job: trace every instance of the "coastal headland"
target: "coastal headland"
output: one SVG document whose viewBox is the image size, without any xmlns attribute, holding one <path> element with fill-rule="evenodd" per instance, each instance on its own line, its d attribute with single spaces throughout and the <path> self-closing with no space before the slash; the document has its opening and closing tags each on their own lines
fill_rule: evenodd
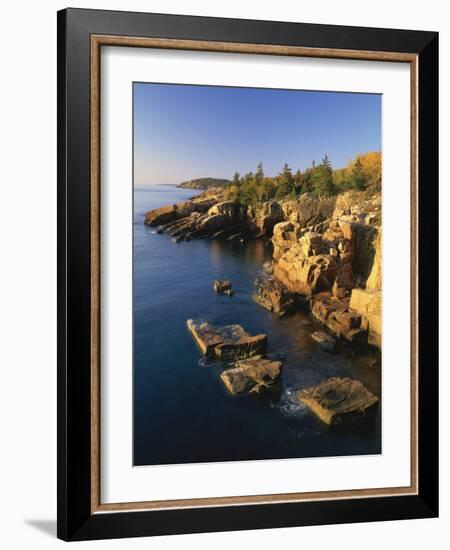
<svg viewBox="0 0 450 550">
<path fill-rule="evenodd" d="M 226 188 L 214 187 L 187 201 L 155 209 L 146 213 L 145 224 L 158 228 L 157 232 L 165 232 L 178 242 L 194 239 L 216 239 L 245 242 L 252 239 L 263 239 L 273 246 L 272 264 L 265 266 L 265 276 L 256 282 L 255 299 L 262 306 L 279 314 L 286 314 L 298 308 L 305 308 L 333 334 L 340 339 L 365 342 L 381 348 L 381 255 L 382 251 L 381 192 L 370 188 L 362 191 L 350 190 L 328 197 L 315 197 L 307 193 L 294 198 L 273 199 L 246 206 L 232 200 L 226 200 Z"/>
</svg>

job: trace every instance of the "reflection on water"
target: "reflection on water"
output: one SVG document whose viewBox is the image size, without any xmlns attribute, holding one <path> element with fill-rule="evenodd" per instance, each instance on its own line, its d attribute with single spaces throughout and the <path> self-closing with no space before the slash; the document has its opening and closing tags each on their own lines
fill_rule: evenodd
<svg viewBox="0 0 450 550">
<path fill-rule="evenodd" d="M 156 191 L 135 191 L 134 272 L 134 465 L 153 464 L 364 454 L 372 454 L 381 452 L 380 410 L 373 425 L 338 431 L 329 429 L 313 417 L 296 398 L 296 391 L 331 376 L 347 376 L 361 380 L 376 396 L 381 392 L 380 357 L 374 349 L 340 345 L 333 354 L 323 351 L 310 335 L 320 327 L 305 314 L 299 313 L 281 319 L 263 309 L 252 300 L 255 278 L 261 274 L 262 264 L 271 257 L 271 250 L 261 241 L 247 243 L 198 240 L 178 244 L 142 224 L 144 211 L 192 196 L 192 191 L 166 187 Z M 230 397 L 220 381 L 221 365 L 206 363 L 184 326 L 187 318 L 203 319 L 217 325 L 240 323 L 250 334 L 267 333 L 269 340 L 269 356 L 283 359 L 282 390 L 280 397 L 270 400 L 251 397 Z M 214 294 L 211 283 L 216 279 L 231 279 L 235 293 L 232 298 Z"/>
</svg>

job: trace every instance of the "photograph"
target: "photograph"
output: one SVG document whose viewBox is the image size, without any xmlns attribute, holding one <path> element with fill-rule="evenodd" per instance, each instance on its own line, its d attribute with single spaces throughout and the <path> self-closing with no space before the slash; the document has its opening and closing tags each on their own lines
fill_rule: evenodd
<svg viewBox="0 0 450 550">
<path fill-rule="evenodd" d="M 312 15 L 302 20 L 274 8 L 274 19 L 203 15 L 68 8 L 57 12 L 57 208 L 58 212 L 57 359 L 57 537 L 68 541 L 223 532 L 308 526 L 334 525 L 437 517 L 439 512 L 438 469 L 438 31 L 417 29 L 428 25 L 425 19 L 412 24 L 399 9 L 400 26 L 390 26 L 392 6 L 376 21 L 366 17 L 366 28 L 347 15 L 329 24 L 341 9 L 331 5 L 328 23 Z"/>
<path fill-rule="evenodd" d="M 382 94 L 285 89 L 173 84 L 132 82 L 133 142 L 133 320 L 133 466 L 368 455 L 382 454 Z"/>
<path fill-rule="evenodd" d="M 434 541 L 449 540 L 450 398 L 439 399 L 450 385 L 450 347 L 445 344 L 450 325 L 450 292 L 446 289 L 450 265 L 446 235 L 450 235 L 450 164 L 440 152 L 450 151 L 450 132 L 445 123 L 450 93 L 450 35 L 444 2 L 410 7 L 384 0 L 368 8 L 360 2 L 250 2 L 82 0 L 70 8 L 60 0 L 2 4 L 4 52 L 2 98 L 2 260 L 2 420 L 2 547 L 8 550 L 54 550 L 63 543 L 83 542 L 82 549 L 210 550 L 296 548 L 344 550 L 425 549 Z"/>
</svg>

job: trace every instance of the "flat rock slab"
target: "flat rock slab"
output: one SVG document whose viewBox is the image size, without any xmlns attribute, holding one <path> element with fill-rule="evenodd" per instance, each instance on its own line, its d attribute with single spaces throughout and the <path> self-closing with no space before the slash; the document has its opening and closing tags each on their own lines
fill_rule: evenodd
<svg viewBox="0 0 450 550">
<path fill-rule="evenodd" d="M 379 399 L 374 395 L 359 381 L 347 378 L 340 378 L 334 377 L 321 382 L 319 385 L 300 390 L 297 394 L 298 399 L 302 402 L 325 423 L 329 425 L 337 424 L 348 421 L 361 420 L 374 413 L 378 405 Z"/>
<path fill-rule="evenodd" d="M 221 373 L 221 379 L 228 391 L 234 395 L 245 393 L 260 394 L 276 389 L 280 377 L 282 364 L 280 361 L 274 361 L 260 357 L 253 357 L 248 359 L 238 361 L 235 367 L 227 370 Z"/>
<path fill-rule="evenodd" d="M 215 327 L 209 323 L 196 321 L 189 319 L 187 322 L 187 327 L 203 354 L 209 358 L 227 361 L 242 359 L 258 355 L 264 355 L 267 348 L 267 335 L 263 334 L 251 336 L 239 325 L 235 324 L 222 327 Z"/>
</svg>

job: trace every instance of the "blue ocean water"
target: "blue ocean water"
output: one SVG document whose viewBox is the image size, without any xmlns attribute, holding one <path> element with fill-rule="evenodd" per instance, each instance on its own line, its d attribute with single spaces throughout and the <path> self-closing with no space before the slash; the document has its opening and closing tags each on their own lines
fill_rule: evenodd
<svg viewBox="0 0 450 550">
<path fill-rule="evenodd" d="M 345 346 L 336 354 L 325 353 L 309 336 L 318 327 L 307 315 L 300 313 L 281 319 L 262 308 L 252 300 L 255 279 L 261 272 L 263 262 L 271 257 L 270 247 L 259 241 L 244 244 L 204 240 L 177 243 L 143 224 L 145 212 L 159 206 L 175 203 L 193 196 L 196 191 L 161 185 L 136 188 L 134 192 L 134 264 L 133 287 L 134 317 L 133 321 L 134 359 L 133 464 L 144 465 L 239 460 L 372 454 L 381 453 L 381 406 L 374 424 L 340 430 L 328 428 L 315 418 L 296 400 L 295 391 L 331 376 L 347 376 L 361 380 L 374 394 L 381 395 L 380 357 L 374 349 Z M 251 334 L 268 333 L 269 354 L 283 359 L 282 392 L 280 398 L 231 397 L 218 378 L 222 367 L 205 363 L 185 325 L 188 318 L 201 319 L 219 325 L 239 323 Z M 235 293 L 233 297 L 216 295 L 211 286 L 216 278 L 231 279 Z"/>
</svg>

